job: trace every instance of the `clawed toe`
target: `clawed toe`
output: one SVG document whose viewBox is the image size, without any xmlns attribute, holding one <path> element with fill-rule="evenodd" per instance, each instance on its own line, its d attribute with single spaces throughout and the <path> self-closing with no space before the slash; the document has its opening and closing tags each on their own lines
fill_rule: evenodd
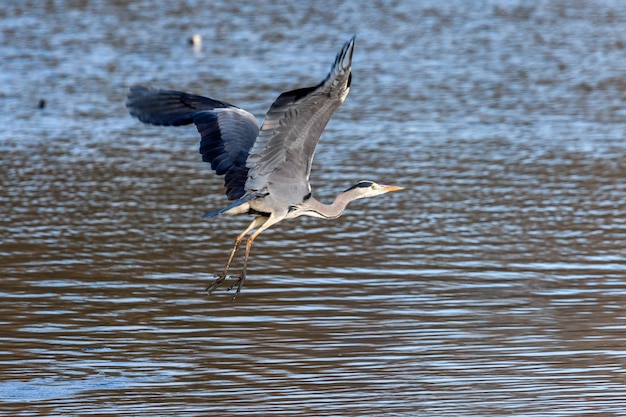
<svg viewBox="0 0 626 417">
<path fill-rule="evenodd" d="M 236 278 L 238 279 L 235 282 L 229 286 L 227 290 L 229 291 L 236 287 L 236 291 L 234 295 L 232 300 L 234 301 L 236 298 L 240 293 L 243 286 L 243 283 L 245 279 L 245 277 L 243 274 Z"/>
<path fill-rule="evenodd" d="M 215 290 L 228 278 L 237 278 L 227 289 L 228 292 L 236 287 L 236 291 L 233 297 L 233 302 L 241 291 L 245 277 L 244 273 L 238 276 L 230 276 L 223 273 L 219 273 L 214 275 L 214 280 L 206 289 L 206 290 L 210 296 L 214 290 Z"/>
<path fill-rule="evenodd" d="M 212 284 L 209 285 L 206 289 L 209 295 L 222 284 L 223 281 L 227 278 L 226 274 L 221 273 L 219 274 L 215 274 L 214 277 L 215 278 Z"/>
<path fill-rule="evenodd" d="M 227 289 L 227 291 L 229 291 L 236 287 L 239 293 L 239 287 L 241 286 L 242 280 L 241 276 L 238 276 L 236 281 L 231 284 Z"/>
</svg>

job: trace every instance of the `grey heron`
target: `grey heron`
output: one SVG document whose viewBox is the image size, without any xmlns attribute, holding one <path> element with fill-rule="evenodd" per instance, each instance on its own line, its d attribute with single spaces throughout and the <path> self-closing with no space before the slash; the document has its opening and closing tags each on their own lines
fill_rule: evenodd
<svg viewBox="0 0 626 417">
<path fill-rule="evenodd" d="M 302 216 L 332 219 L 341 216 L 348 203 L 357 199 L 376 196 L 403 188 L 398 186 L 380 185 L 371 181 L 361 181 L 338 194 L 332 204 L 324 204 L 312 196 L 309 180 L 314 152 L 322 133 L 331 117 L 347 97 L 351 83 L 351 66 L 355 40 L 354 35 L 341 49 L 325 79 L 316 86 L 289 91 L 281 94 L 270 107 L 260 128 L 254 116 L 243 109 L 222 101 L 178 91 L 156 89 L 139 86 L 131 87 L 126 105 L 131 115 L 146 123 L 165 126 L 195 125 L 201 137 L 199 152 L 203 161 L 208 162 L 217 175 L 223 175 L 227 198 L 233 202 L 221 209 L 204 214 L 203 218 L 210 218 L 223 214 L 247 214 L 255 216 L 249 226 L 237 236 L 223 272 L 215 274 L 213 283 L 206 289 L 211 294 L 228 276 L 229 268 L 242 241 L 247 237 L 242 271 L 238 278 L 228 289 L 237 288 L 233 300 L 238 296 L 245 281 L 250 251 L 254 240 L 264 231 L 282 220 Z"/>
</svg>

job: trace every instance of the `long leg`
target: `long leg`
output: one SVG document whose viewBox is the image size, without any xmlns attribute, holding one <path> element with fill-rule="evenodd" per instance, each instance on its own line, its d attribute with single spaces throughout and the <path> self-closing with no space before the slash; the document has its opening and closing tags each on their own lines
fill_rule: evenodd
<svg viewBox="0 0 626 417">
<path fill-rule="evenodd" d="M 207 287 L 206 291 L 210 294 L 225 280 L 228 275 L 228 271 L 233 260 L 236 252 L 242 241 L 245 236 L 252 230 L 258 227 L 266 222 L 267 218 L 260 216 L 256 217 L 244 231 L 238 235 L 236 239 L 233 247 L 230 253 L 228 260 L 224 269 L 222 273 L 215 274 L 215 279 L 213 283 Z"/>
<path fill-rule="evenodd" d="M 281 220 L 283 218 L 278 218 L 272 215 L 258 228 L 258 229 L 247 238 L 246 242 L 246 246 L 244 258 L 244 262 L 242 272 L 238 280 L 234 283 L 228 288 L 229 290 L 235 287 L 238 287 L 232 300 L 234 301 L 241 291 L 241 289 L 245 280 L 249 256 L 250 252 L 253 242 L 257 236 L 267 229 Z"/>
</svg>

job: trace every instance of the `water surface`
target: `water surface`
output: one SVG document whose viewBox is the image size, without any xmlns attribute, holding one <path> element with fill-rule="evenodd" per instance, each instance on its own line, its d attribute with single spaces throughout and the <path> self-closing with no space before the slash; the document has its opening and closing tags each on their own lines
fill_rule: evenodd
<svg viewBox="0 0 626 417">
<path fill-rule="evenodd" d="M 320 415 L 523 416 L 625 415 L 626 381 L 626 144 L 625 82 L 626 12 L 621 2 L 503 1 L 400 2 L 375 4 L 320 2 L 290 6 L 268 1 L 240 5 L 229 2 L 10 2 L 0 13 L 0 104 L 0 207 L 0 412 L 9 415 Z M 208 297 L 203 290 L 222 267 L 235 235 L 248 224 L 245 218 L 200 219 L 200 214 L 226 204 L 221 182 L 200 159 L 195 129 L 146 127 L 128 116 L 123 104 L 130 85 L 141 84 L 200 93 L 241 106 L 261 118 L 279 92 L 318 83 L 325 75 L 338 49 L 353 33 L 357 33 L 352 93 L 328 126 L 318 149 L 311 178 L 316 198 L 326 201 L 361 178 L 405 186 L 407 191 L 353 203 L 341 220 L 297 219 L 279 224 L 256 240 L 245 288 L 234 304 L 224 288 Z M 195 32 L 204 36 L 202 47 L 194 49 L 186 41 Z"/>
</svg>

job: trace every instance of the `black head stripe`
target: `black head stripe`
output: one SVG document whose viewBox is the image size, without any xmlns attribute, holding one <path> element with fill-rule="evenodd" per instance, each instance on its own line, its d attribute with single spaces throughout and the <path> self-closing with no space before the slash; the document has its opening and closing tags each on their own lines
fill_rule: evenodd
<svg viewBox="0 0 626 417">
<path fill-rule="evenodd" d="M 343 192 L 346 192 L 356 188 L 367 188 L 371 187 L 374 183 L 370 181 L 361 181 L 356 184 L 350 187 Z"/>
</svg>

